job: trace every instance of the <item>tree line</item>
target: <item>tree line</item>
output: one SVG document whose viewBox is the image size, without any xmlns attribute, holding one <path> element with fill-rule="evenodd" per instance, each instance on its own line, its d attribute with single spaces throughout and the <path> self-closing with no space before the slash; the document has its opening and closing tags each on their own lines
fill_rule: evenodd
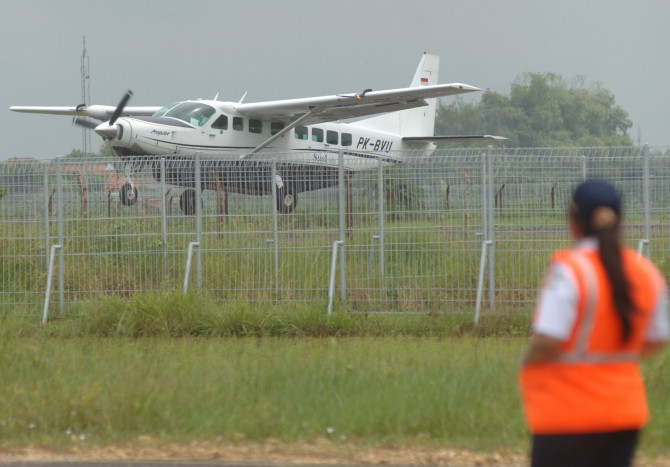
<svg viewBox="0 0 670 467">
<path fill-rule="evenodd" d="M 507 137 L 506 147 L 583 147 L 606 146 L 629 146 L 634 143 L 627 132 L 633 126 L 626 111 L 615 103 L 614 95 L 600 84 L 586 84 L 583 76 L 568 80 L 556 73 L 523 73 L 511 85 L 509 96 L 488 90 L 484 92 L 479 103 L 466 103 L 460 97 L 446 105 L 439 105 L 434 134 L 441 135 L 491 134 Z"/>
<path fill-rule="evenodd" d="M 99 152 L 97 153 L 90 151 L 85 155 L 82 150 L 75 148 L 69 153 L 64 158 L 83 158 L 100 157 L 110 159 L 110 160 L 114 158 L 114 154 L 110 146 L 106 144 L 102 143 L 99 147 Z"/>
</svg>

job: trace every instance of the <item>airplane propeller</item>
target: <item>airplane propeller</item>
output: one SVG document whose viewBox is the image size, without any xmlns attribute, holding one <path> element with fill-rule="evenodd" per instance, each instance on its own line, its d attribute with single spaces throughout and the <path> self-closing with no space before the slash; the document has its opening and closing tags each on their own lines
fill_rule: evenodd
<svg viewBox="0 0 670 467">
<path fill-rule="evenodd" d="M 121 115 L 125 107 L 133 94 L 131 90 L 127 90 L 112 114 L 109 121 L 98 124 L 91 121 L 77 119 L 78 115 L 76 113 L 72 123 L 74 124 L 92 129 L 97 133 L 104 138 L 115 138 L 118 133 L 118 128 L 114 126 L 115 122 Z M 77 113 L 83 112 L 87 109 L 83 103 L 76 108 Z"/>
<path fill-rule="evenodd" d="M 122 113 L 125 107 L 133 94 L 131 90 L 127 90 L 120 101 L 106 125 L 102 124 L 98 124 L 89 120 L 80 119 L 78 114 L 86 112 L 86 104 L 81 104 L 76 107 L 76 113 L 73 119 L 73 124 L 87 128 L 96 130 L 97 133 L 104 137 L 112 137 L 116 135 L 116 128 L 112 129 L 111 128 Z"/>
<path fill-rule="evenodd" d="M 133 94 L 131 90 L 127 90 L 126 92 L 117 106 L 109 122 L 109 126 L 113 125 L 123 111 L 129 100 Z"/>
<path fill-rule="evenodd" d="M 94 129 L 98 124 L 87 119 L 79 119 L 79 113 L 83 113 L 86 109 L 86 104 L 79 104 L 76 108 L 76 112 L 73 117 L 72 124 L 84 127 L 90 129 Z"/>
</svg>

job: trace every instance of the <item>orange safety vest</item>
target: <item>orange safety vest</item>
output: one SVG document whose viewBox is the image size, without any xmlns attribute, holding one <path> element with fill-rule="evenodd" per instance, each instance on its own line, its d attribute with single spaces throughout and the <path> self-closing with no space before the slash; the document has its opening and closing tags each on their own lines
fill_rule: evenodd
<svg viewBox="0 0 670 467">
<path fill-rule="evenodd" d="M 611 286 L 597 251 L 574 250 L 557 252 L 552 260 L 573 272 L 578 292 L 577 318 L 569 339 L 562 343 L 558 357 L 552 361 L 524 365 L 520 373 L 520 386 L 527 424 L 533 434 L 556 434 L 605 432 L 642 428 L 649 418 L 643 381 L 639 369 L 639 362 L 647 330 L 658 295 L 664 286 L 664 278 L 653 264 L 628 248 L 622 250 L 622 264 L 636 311 L 631 318 L 631 338 L 622 344 L 622 326 L 613 304 Z"/>
</svg>

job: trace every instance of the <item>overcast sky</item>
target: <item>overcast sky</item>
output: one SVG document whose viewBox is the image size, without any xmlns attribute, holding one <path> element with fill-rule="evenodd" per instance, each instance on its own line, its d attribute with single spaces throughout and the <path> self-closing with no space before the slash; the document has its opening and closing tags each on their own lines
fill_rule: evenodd
<svg viewBox="0 0 670 467">
<path fill-rule="evenodd" d="M 81 54 L 84 35 L 89 59 L 91 104 L 116 105 L 126 88 L 135 91 L 130 105 L 162 105 L 179 100 L 202 97 L 236 101 L 248 90 L 246 102 L 336 94 L 371 88 L 377 90 L 407 86 L 424 51 L 441 56 L 440 83 L 461 82 L 507 94 L 511 83 L 523 72 L 554 72 L 569 78 L 582 74 L 588 83 L 599 82 L 615 95 L 616 103 L 626 110 L 634 124 L 629 135 L 655 146 L 670 146 L 670 55 L 669 0 L 572 0 L 550 1 L 526 0 L 415 1 L 395 0 L 272 0 L 229 1 L 225 0 L 113 0 L 0 0 L 0 125 L 2 137 L 0 160 L 16 157 L 54 158 L 82 146 L 81 128 L 72 126 L 70 117 L 12 113 L 7 109 L 13 105 L 76 105 L 81 103 Z M 97 152 L 101 139 L 93 134 L 92 147 Z"/>
</svg>

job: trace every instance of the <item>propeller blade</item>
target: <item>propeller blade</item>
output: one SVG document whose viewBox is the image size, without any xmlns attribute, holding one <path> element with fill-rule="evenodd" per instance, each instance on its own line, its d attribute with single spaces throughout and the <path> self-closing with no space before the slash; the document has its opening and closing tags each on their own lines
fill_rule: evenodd
<svg viewBox="0 0 670 467">
<path fill-rule="evenodd" d="M 73 119 L 73 124 L 76 125 L 90 129 L 95 129 L 98 124 L 97 123 L 87 119 L 81 119 L 76 116 Z"/>
<path fill-rule="evenodd" d="M 110 120 L 109 121 L 109 125 L 112 126 L 121 114 L 126 105 L 133 94 L 131 90 L 127 90 L 119 103 L 114 111 Z"/>
<path fill-rule="evenodd" d="M 72 119 L 72 124 L 74 125 L 78 125 L 82 126 L 82 124 L 78 122 L 78 118 L 80 113 L 84 113 L 86 110 L 86 104 L 80 104 L 76 106 L 75 113 Z"/>
</svg>

